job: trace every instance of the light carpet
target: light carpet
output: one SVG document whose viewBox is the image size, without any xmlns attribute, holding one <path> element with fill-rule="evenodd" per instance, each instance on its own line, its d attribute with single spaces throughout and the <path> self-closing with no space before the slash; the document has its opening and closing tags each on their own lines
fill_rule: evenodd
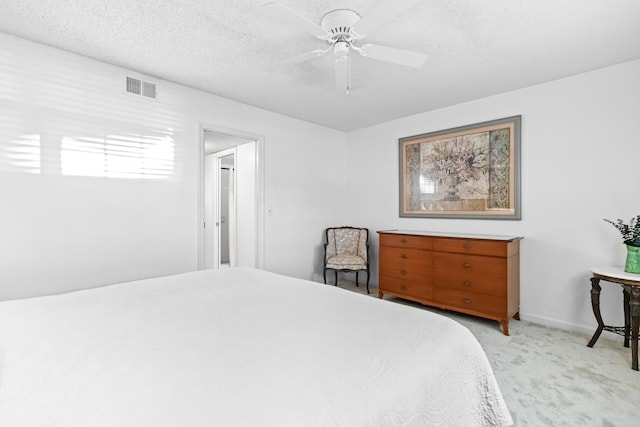
<svg viewBox="0 0 640 427">
<path fill-rule="evenodd" d="M 586 346 L 591 337 L 580 333 L 551 328 L 526 321 L 510 320 L 509 325 L 510 336 L 503 336 L 498 322 L 424 306 L 397 298 L 385 296 L 383 299 L 427 310 L 447 316 L 466 326 L 476 337 L 486 352 L 516 426 L 582 426 L 627 427 L 640 426 L 640 372 L 631 370 L 631 350 L 605 332 L 592 349 Z M 365 286 L 356 287 L 353 282 L 340 280 L 338 286 L 367 295 Z M 377 297 L 377 288 L 371 287 L 371 297 Z"/>
</svg>

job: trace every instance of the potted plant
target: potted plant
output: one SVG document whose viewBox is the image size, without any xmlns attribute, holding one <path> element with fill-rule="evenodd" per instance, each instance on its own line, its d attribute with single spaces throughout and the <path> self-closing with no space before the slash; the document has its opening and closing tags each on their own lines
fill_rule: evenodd
<svg viewBox="0 0 640 427">
<path fill-rule="evenodd" d="M 622 233 L 623 242 L 627 248 L 627 256 L 625 266 L 625 272 L 640 274 L 640 215 L 638 215 L 630 220 L 629 224 L 625 224 L 620 218 L 615 222 L 607 219 L 603 219 L 612 225 Z"/>
</svg>

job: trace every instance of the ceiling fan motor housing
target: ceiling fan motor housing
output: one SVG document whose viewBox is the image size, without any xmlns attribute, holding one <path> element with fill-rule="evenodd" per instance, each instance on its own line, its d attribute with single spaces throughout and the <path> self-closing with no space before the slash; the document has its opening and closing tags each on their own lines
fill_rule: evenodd
<svg viewBox="0 0 640 427">
<path fill-rule="evenodd" d="M 338 9 L 329 12 L 323 16 L 320 22 L 320 27 L 326 31 L 332 43 L 341 42 L 351 43 L 353 39 L 352 27 L 360 20 L 360 15 L 355 11 L 348 9 Z"/>
</svg>

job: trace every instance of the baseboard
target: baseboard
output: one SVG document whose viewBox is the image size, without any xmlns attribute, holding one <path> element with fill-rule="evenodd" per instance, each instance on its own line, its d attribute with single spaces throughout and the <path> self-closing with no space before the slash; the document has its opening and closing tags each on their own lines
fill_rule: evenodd
<svg viewBox="0 0 640 427">
<path fill-rule="evenodd" d="M 591 337 L 595 331 L 596 327 L 594 324 L 589 326 L 571 323 L 551 318 L 524 313 L 520 312 L 521 320 L 524 320 L 541 325 L 554 328 L 581 333 L 589 337 Z M 603 331 L 601 338 L 623 342 L 623 337 L 614 333 L 606 331 Z"/>
</svg>

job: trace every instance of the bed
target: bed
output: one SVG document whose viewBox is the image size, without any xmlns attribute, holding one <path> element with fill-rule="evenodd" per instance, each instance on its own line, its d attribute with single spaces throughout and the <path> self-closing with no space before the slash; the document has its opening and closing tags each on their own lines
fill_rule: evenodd
<svg viewBox="0 0 640 427">
<path fill-rule="evenodd" d="M 31 426 L 347 426 L 509 426 L 512 421 L 486 356 L 478 342 L 466 328 L 443 316 L 321 284 L 248 268 L 235 268 L 216 271 L 200 271 L 51 296 L 0 302 L 0 426 Z"/>
</svg>

